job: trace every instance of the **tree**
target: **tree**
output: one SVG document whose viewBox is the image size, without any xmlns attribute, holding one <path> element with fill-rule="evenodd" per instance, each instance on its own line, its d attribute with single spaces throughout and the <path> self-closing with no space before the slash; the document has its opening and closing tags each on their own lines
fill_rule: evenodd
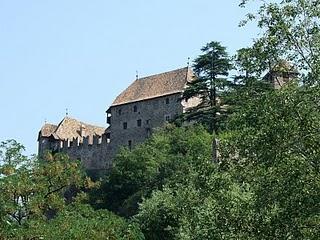
<svg viewBox="0 0 320 240">
<path fill-rule="evenodd" d="M 164 129 L 159 130 L 149 139 L 144 143 L 131 150 L 127 149 L 123 149 L 116 157 L 114 161 L 114 165 L 106 182 L 102 184 L 102 187 L 91 195 L 93 204 L 99 207 L 104 207 L 117 213 L 123 216 L 129 217 L 137 213 L 138 209 L 138 205 L 144 197 L 149 197 L 153 190 L 161 189 L 164 185 L 174 179 L 183 179 L 186 173 L 190 171 L 202 161 L 208 162 L 210 158 L 210 149 L 211 135 L 201 126 L 194 126 L 178 128 L 168 124 Z M 100 205 L 95 203 L 100 201 Z"/>
<path fill-rule="evenodd" d="M 196 58 L 194 62 L 194 70 L 197 75 L 194 81 L 190 82 L 183 94 L 183 97 L 187 100 L 193 97 L 200 98 L 201 101 L 199 105 L 189 110 L 186 115 L 187 120 L 195 120 L 207 126 L 208 130 L 215 136 L 218 134 L 220 120 L 224 117 L 224 112 L 222 100 L 218 95 L 227 88 L 230 82 L 224 77 L 228 76 L 228 72 L 231 68 L 230 60 L 225 48 L 218 42 L 213 42 L 209 43 L 200 50 L 204 53 Z M 212 141 L 212 160 L 217 163 L 217 149 L 218 141 L 216 137 Z"/>
<path fill-rule="evenodd" d="M 78 239 L 118 239 L 143 240 L 144 237 L 137 225 L 118 216 L 106 210 L 102 210 L 94 211 L 89 205 L 83 204 L 70 204 L 66 209 L 61 212 L 53 219 L 49 221 L 41 220 L 35 221 L 33 220 L 29 222 L 28 227 L 17 229 L 15 233 L 16 239 Z"/>
<path fill-rule="evenodd" d="M 319 170 L 320 144 L 319 140 L 320 112 L 318 105 L 320 96 L 318 88 L 302 88 L 295 85 L 289 85 L 278 91 L 269 91 L 255 95 L 242 106 L 229 118 L 227 130 L 220 133 L 221 164 L 209 164 L 205 161 L 198 161 L 197 166 L 188 166 L 191 170 L 185 172 L 183 178 L 175 177 L 161 189 L 155 191 L 141 203 L 139 212 L 136 216 L 146 239 L 318 239 L 320 235 L 319 226 L 320 207 L 318 199 L 320 198 L 320 177 Z"/>
<path fill-rule="evenodd" d="M 165 186 L 163 190 L 159 191 L 154 191 L 151 198 L 144 200 L 136 217 L 147 240 L 148 239 L 254 239 L 250 237 L 251 216 L 250 211 L 253 196 L 245 184 L 240 184 L 228 173 L 219 171 L 218 165 L 208 164 L 202 164 L 194 171 L 184 175 L 184 179 L 177 181 L 170 186 Z"/>
<path fill-rule="evenodd" d="M 301 239 L 318 239 L 320 233 L 318 229 L 320 212 L 320 206 L 317 200 L 320 196 L 319 152 L 320 146 L 318 129 L 320 125 L 320 113 L 318 105 L 319 99 L 319 87 L 299 87 L 295 85 L 290 85 L 278 91 L 270 91 L 255 97 L 236 113 L 230 120 L 228 131 L 225 136 L 221 135 L 221 153 L 226 162 L 235 169 L 234 174 L 235 178 L 247 183 L 255 194 L 253 206 L 254 220 L 251 227 L 257 231 L 256 239 L 282 239 L 286 238 Z"/>
<path fill-rule="evenodd" d="M 302 81 L 307 84 L 312 85 L 319 82 L 320 66 L 320 27 L 319 23 L 320 13 L 320 2 L 312 0 L 283 0 L 279 2 L 261 1 L 258 12 L 254 14 L 250 13 L 240 25 L 244 25 L 249 21 L 255 21 L 262 30 L 262 34 L 260 38 L 256 39 L 251 52 L 255 54 L 257 62 L 260 67 L 260 70 L 267 69 L 271 67 L 278 62 L 283 59 L 290 61 L 302 75 Z M 251 0 L 243 0 L 240 5 L 245 7 Z"/>
<path fill-rule="evenodd" d="M 9 140 L 1 143 L 0 148 L 0 225 L 0 239 L 87 239 L 89 236 L 95 239 L 144 239 L 143 235 L 137 226 L 131 222 L 123 219 L 105 210 L 96 211 L 87 204 L 87 194 L 83 191 L 96 187 L 98 183 L 92 182 L 90 178 L 86 177 L 81 167 L 79 162 L 71 160 L 66 154 L 57 154 L 53 155 L 47 152 L 43 159 L 30 159 L 23 155 L 24 146 L 13 140 Z"/>
<path fill-rule="evenodd" d="M 33 218 L 44 217 L 49 218 L 65 206 L 64 192 L 68 189 L 73 186 L 79 187 L 84 186 L 84 176 L 77 162 L 72 162 L 66 155 L 56 155 L 54 156 L 48 155 L 46 159 L 41 162 L 35 162 L 32 167 L 28 163 L 27 158 L 23 157 L 27 162 L 21 161 L 18 166 L 10 163 L 2 165 L 0 169 L 3 175 L 0 181 L 1 200 L 4 204 L 3 207 L 5 214 L 4 219 L 12 224 L 22 225 L 28 220 Z M 5 153 L 11 155 L 10 152 L 16 148 L 15 144 L 13 148 L 9 148 Z M 16 160 L 21 152 L 15 152 L 15 155 L 12 155 Z"/>
<path fill-rule="evenodd" d="M 66 155 L 58 154 L 54 156 L 48 153 L 44 159 L 39 161 L 36 159 L 29 159 L 21 153 L 25 148 L 14 140 L 9 140 L 2 143 L 0 147 L 1 158 L 0 173 L 0 185 L 1 219 L 5 225 L 16 226 L 21 226 L 31 219 L 44 218 L 51 218 L 55 213 L 64 208 L 65 204 L 64 192 L 72 186 L 80 187 L 84 186 L 85 181 L 90 180 L 85 178 L 81 169 L 78 163 L 70 160 Z"/>
<path fill-rule="evenodd" d="M 200 98 L 201 102 L 199 105 L 191 109 L 186 116 L 188 120 L 196 120 L 204 125 L 208 127 L 209 132 L 213 132 L 217 133 L 219 125 L 218 122 L 217 113 L 221 113 L 221 106 L 219 96 L 220 92 L 224 90 L 229 86 L 229 81 L 224 77 L 228 76 L 228 72 L 231 67 L 230 61 L 225 47 L 224 47 L 218 42 L 212 42 L 209 43 L 201 49 L 203 53 L 194 60 L 193 68 L 196 74 L 195 80 L 189 83 L 183 95 L 183 97 L 187 100 L 194 97 Z"/>
</svg>

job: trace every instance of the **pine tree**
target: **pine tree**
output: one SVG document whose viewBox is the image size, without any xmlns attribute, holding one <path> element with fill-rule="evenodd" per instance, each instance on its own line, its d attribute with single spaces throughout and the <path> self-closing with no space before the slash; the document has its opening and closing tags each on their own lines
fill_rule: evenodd
<svg viewBox="0 0 320 240">
<path fill-rule="evenodd" d="M 217 161 L 217 147 L 218 141 L 216 137 L 219 130 L 221 121 L 224 117 L 224 113 L 221 100 L 219 99 L 219 95 L 227 89 L 230 84 L 227 78 L 229 70 L 231 69 L 231 64 L 225 47 L 218 42 L 212 41 L 201 48 L 202 54 L 195 59 L 193 67 L 196 74 L 196 79 L 189 83 L 183 95 L 183 97 L 187 100 L 194 97 L 200 98 L 200 104 L 195 107 L 188 110 L 185 116 L 186 120 L 194 120 L 206 126 L 209 131 L 213 133 L 214 138 L 213 143 L 213 161 Z"/>
</svg>

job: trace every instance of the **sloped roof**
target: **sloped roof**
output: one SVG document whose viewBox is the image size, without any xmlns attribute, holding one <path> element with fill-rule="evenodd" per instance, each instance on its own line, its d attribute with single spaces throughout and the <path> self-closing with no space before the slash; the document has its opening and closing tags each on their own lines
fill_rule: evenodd
<svg viewBox="0 0 320 240">
<path fill-rule="evenodd" d="M 185 67 L 180 69 L 175 70 L 150 76 L 139 79 L 135 81 L 124 91 L 115 99 L 111 106 L 121 105 L 123 104 L 149 99 L 176 93 L 183 92 L 186 86 L 187 82 L 192 81 L 194 74 L 190 68 Z"/>
<path fill-rule="evenodd" d="M 58 125 L 58 126 L 51 124 L 45 124 L 41 129 L 39 135 L 41 137 L 48 137 L 52 136 L 56 139 L 63 140 L 69 139 L 71 140 L 78 137 L 81 143 L 83 137 L 92 136 L 96 135 L 100 136 L 105 132 L 105 128 L 92 125 L 85 123 L 69 117 L 65 117 Z M 84 133 L 82 136 L 81 133 L 81 128 L 85 129 Z"/>
<path fill-rule="evenodd" d="M 289 62 L 285 60 L 281 60 L 275 64 L 274 65 L 271 70 L 271 71 L 276 72 L 287 72 L 298 73 L 297 69 L 294 66 L 294 65 Z"/>
<path fill-rule="evenodd" d="M 46 123 L 41 129 L 40 132 L 41 136 L 45 137 L 49 137 L 52 133 L 53 134 L 57 127 L 57 125 L 49 124 Z"/>
</svg>

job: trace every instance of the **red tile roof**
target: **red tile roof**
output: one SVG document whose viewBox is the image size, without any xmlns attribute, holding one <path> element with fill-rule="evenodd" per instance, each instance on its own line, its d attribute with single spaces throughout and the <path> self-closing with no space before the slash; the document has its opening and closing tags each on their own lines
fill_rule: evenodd
<svg viewBox="0 0 320 240">
<path fill-rule="evenodd" d="M 186 86 L 187 82 L 192 81 L 194 75 L 191 69 L 186 67 L 187 68 L 183 68 L 171 71 L 150 76 L 139 79 L 135 81 L 124 91 L 119 95 L 117 97 L 112 104 L 112 106 L 120 105 L 124 104 L 153 98 L 167 95 L 177 93 L 183 92 Z"/>
</svg>

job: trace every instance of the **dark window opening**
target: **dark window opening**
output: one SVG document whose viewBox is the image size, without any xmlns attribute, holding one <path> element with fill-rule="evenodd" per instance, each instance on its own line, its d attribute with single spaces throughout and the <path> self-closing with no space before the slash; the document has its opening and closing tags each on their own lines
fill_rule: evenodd
<svg viewBox="0 0 320 240">
<path fill-rule="evenodd" d="M 147 125 L 149 125 L 151 121 L 151 119 L 147 119 L 146 122 Z"/>
<path fill-rule="evenodd" d="M 109 143 L 110 143 L 111 133 L 109 132 L 107 133 L 106 134 L 106 142 Z"/>
<path fill-rule="evenodd" d="M 119 109 L 118 111 L 118 115 L 121 115 L 122 113 L 122 109 Z"/>
<path fill-rule="evenodd" d="M 127 122 L 124 122 L 123 125 L 123 129 L 127 129 Z"/>
<path fill-rule="evenodd" d="M 135 113 L 136 111 L 137 113 L 137 106 L 135 105 L 133 109 Z"/>
<path fill-rule="evenodd" d="M 137 126 L 140 127 L 141 127 L 142 123 L 142 121 L 143 120 L 139 119 L 137 121 Z"/>
<path fill-rule="evenodd" d="M 128 147 L 130 151 L 132 148 L 132 141 L 130 139 L 128 142 Z"/>
<path fill-rule="evenodd" d="M 169 104 L 170 101 L 169 98 L 166 98 L 166 104 Z"/>
<path fill-rule="evenodd" d="M 165 121 L 170 121 L 170 115 L 165 115 Z"/>
</svg>

